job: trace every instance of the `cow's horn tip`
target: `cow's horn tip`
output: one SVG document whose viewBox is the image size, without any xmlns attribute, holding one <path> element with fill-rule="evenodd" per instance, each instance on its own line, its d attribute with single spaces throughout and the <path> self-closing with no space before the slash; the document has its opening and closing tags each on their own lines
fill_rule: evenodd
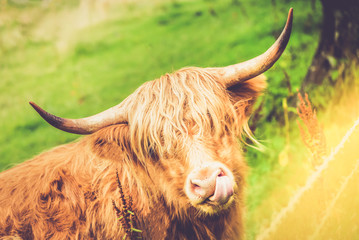
<svg viewBox="0 0 359 240">
<path fill-rule="evenodd" d="M 40 112 L 44 111 L 40 108 L 42 107 L 40 107 L 35 103 L 33 101 L 29 101 L 29 103 L 36 111 L 40 113 Z"/>
<path fill-rule="evenodd" d="M 35 109 L 39 108 L 39 106 L 35 103 L 33 101 L 29 101 L 29 104 Z"/>
<path fill-rule="evenodd" d="M 292 7 L 289 9 L 288 18 L 289 19 L 293 17 L 293 9 Z"/>
</svg>

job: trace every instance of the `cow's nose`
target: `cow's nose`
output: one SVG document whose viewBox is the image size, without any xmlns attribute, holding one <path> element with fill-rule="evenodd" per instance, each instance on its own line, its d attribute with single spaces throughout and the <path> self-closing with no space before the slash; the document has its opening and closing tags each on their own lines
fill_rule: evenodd
<svg viewBox="0 0 359 240">
<path fill-rule="evenodd" d="M 226 174 L 224 170 L 220 168 L 211 169 L 210 167 L 206 167 L 192 173 L 190 177 L 190 185 L 191 190 L 196 197 L 203 200 L 207 200 L 221 204 L 225 204 L 233 194 L 234 190 L 233 189 L 233 182 L 230 177 Z"/>
</svg>

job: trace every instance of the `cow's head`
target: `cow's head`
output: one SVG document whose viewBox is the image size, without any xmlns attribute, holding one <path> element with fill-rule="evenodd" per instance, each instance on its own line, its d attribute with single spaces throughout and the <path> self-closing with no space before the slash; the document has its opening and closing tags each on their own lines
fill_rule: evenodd
<svg viewBox="0 0 359 240">
<path fill-rule="evenodd" d="M 156 194 L 164 198 L 167 203 L 175 209 L 189 209 L 193 207 L 203 214 L 214 214 L 228 208 L 238 196 L 244 181 L 245 165 L 241 156 L 237 141 L 246 125 L 253 103 L 265 87 L 265 78 L 262 74 L 274 64 L 283 52 L 289 39 L 292 25 L 292 10 L 290 10 L 286 26 L 277 41 L 262 55 L 245 62 L 225 67 L 215 68 L 188 68 L 182 69 L 172 74 L 167 74 L 153 81 L 145 83 L 120 104 L 94 116 L 81 119 L 66 119 L 57 117 L 45 111 L 32 102 L 31 104 L 42 117 L 52 125 L 64 131 L 79 134 L 96 134 L 102 137 L 96 137 L 93 144 L 97 146 L 95 151 L 102 157 L 115 159 L 119 157 L 115 152 L 125 153 L 127 160 L 132 160 L 143 167 L 145 172 L 157 190 Z"/>
</svg>

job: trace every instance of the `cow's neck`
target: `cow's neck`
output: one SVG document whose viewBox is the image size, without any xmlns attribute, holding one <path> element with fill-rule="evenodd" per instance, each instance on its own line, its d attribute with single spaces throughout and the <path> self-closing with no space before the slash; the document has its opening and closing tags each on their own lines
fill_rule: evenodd
<svg viewBox="0 0 359 240">
<path fill-rule="evenodd" d="M 201 239 L 205 236 L 206 239 L 222 239 L 225 234 L 226 228 L 226 223 L 230 220 L 231 216 L 227 211 L 219 215 L 207 216 L 198 216 L 198 211 L 191 207 L 185 217 L 180 217 L 174 213 L 163 201 L 159 201 L 156 206 L 151 209 L 149 214 L 143 215 L 139 214 L 138 221 L 138 227 L 143 230 L 142 237 L 145 239 Z"/>
</svg>

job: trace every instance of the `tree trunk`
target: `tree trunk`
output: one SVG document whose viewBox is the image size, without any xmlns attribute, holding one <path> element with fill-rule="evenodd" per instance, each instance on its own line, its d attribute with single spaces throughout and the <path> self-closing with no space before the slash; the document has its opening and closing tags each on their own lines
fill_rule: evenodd
<svg viewBox="0 0 359 240">
<path fill-rule="evenodd" d="M 311 89 L 316 85 L 320 85 L 327 80 L 334 86 L 334 78 L 338 77 L 338 74 L 345 75 L 345 69 L 354 62 L 358 63 L 359 57 L 359 0 L 321 0 L 323 13 L 322 28 L 319 44 L 311 65 L 303 82 L 301 91 L 307 91 Z"/>
</svg>

